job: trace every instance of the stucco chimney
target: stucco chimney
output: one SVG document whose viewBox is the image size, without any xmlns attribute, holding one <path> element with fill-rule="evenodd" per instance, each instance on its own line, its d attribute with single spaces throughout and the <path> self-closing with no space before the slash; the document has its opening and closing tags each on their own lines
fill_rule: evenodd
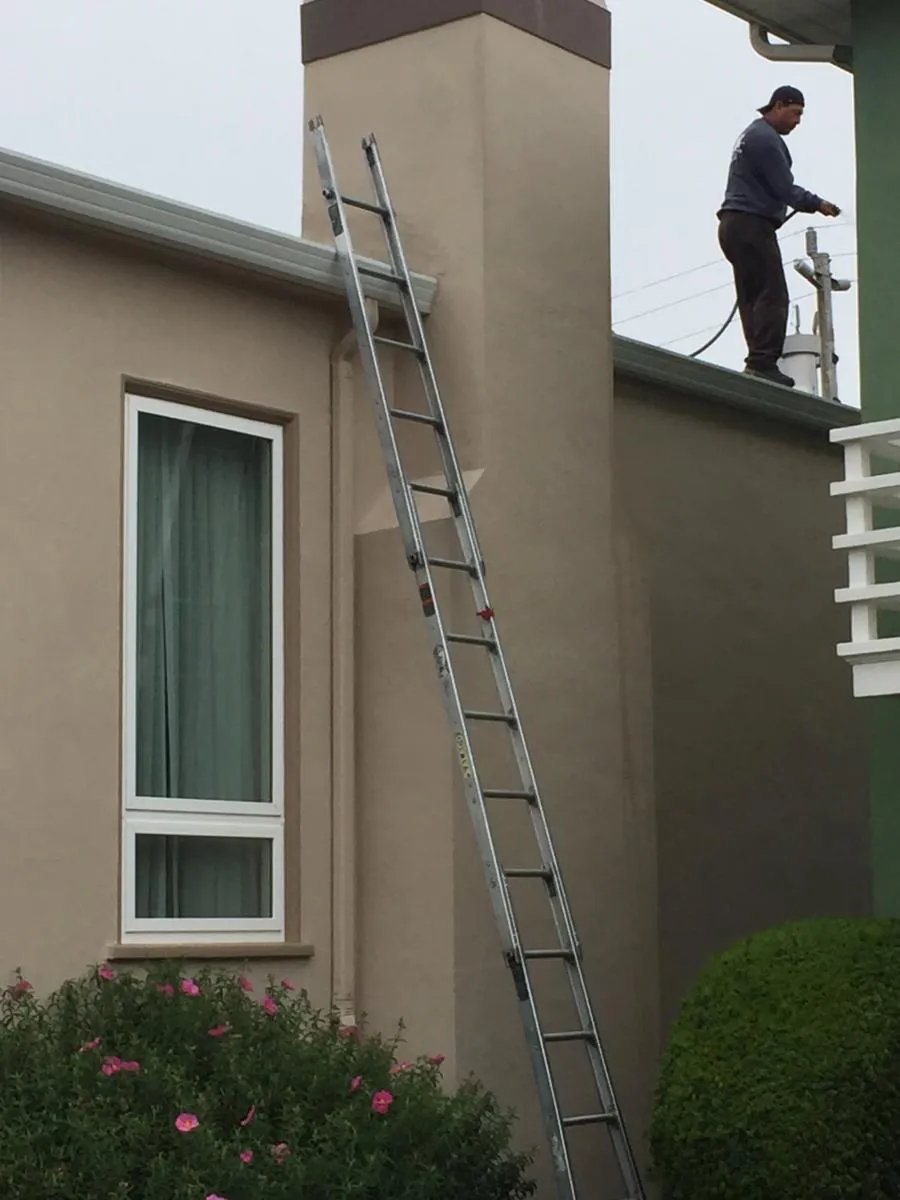
<svg viewBox="0 0 900 1200">
<path fill-rule="evenodd" d="M 594 0 L 310 0 L 302 9 L 306 117 L 323 116 L 344 193 L 365 198 L 370 192 L 359 140 L 376 134 L 410 266 L 439 278 L 438 300 L 427 330 L 463 468 L 480 474 L 471 496 L 505 644 L 582 938 L 600 1020 L 635 1139 L 640 1144 L 657 1047 L 656 900 L 652 805 L 636 793 L 633 753 L 624 733 L 619 582 L 614 524 L 612 440 L 613 386 L 609 249 L 609 12 Z M 393 923 L 404 948 L 361 946 L 360 1006 L 384 1019 L 400 1016 L 434 1022 L 437 1004 L 452 1026 L 456 1071 L 475 1070 L 523 1115 L 525 1141 L 543 1141 L 513 990 L 503 965 L 465 807 L 457 797 L 449 731 L 442 727 L 426 760 L 424 718 L 439 720 L 438 689 L 398 536 L 357 531 L 357 620 L 362 631 L 357 673 L 367 703 L 374 703 L 374 674 L 385 679 L 378 705 L 392 708 L 390 725 L 357 706 L 360 746 L 360 884 L 361 938 L 383 936 Z M 401 805 L 412 815 L 424 793 L 435 806 L 434 835 L 411 834 L 402 858 L 428 862 L 426 873 L 402 864 L 380 897 L 376 875 L 402 822 L 380 828 L 372 805 Z M 309 149 L 305 161 L 304 235 L 331 244 L 317 174 Z M 383 256 L 377 221 L 360 215 L 353 226 L 358 250 Z M 369 637 L 370 606 L 394 590 L 409 599 Z M 431 888 L 447 900 L 432 906 L 433 936 L 409 930 L 410 914 L 428 911 Z M 402 683 L 387 674 L 386 644 L 410 648 Z M 404 783 L 390 765 L 405 749 L 413 758 Z M 412 970 L 418 952 L 425 968 L 402 984 L 397 972 Z M 382 768 L 395 780 L 388 794 L 376 779 Z M 368 414 L 359 427 L 372 438 Z M 459 591 L 459 612 L 471 602 Z M 430 984 L 444 991 L 426 1000 Z"/>
</svg>

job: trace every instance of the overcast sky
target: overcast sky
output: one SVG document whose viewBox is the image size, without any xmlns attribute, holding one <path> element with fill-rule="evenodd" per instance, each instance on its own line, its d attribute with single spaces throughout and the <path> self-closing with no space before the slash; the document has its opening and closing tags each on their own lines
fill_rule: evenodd
<svg viewBox="0 0 900 1200">
<path fill-rule="evenodd" d="M 29 0 L 27 4 L 0 0 L 0 146 L 261 224 L 298 233 L 301 205 L 302 71 L 300 67 L 298 0 Z M 750 49 L 745 25 L 701 0 L 612 0 L 614 35 L 612 192 L 614 322 L 619 333 L 688 353 L 704 342 L 727 315 L 733 300 L 728 266 L 721 261 L 715 237 L 715 216 L 735 138 L 777 84 L 793 82 L 807 93 L 807 116 L 790 141 L 798 181 L 844 207 L 845 217 L 819 234 L 838 275 L 856 277 L 851 76 L 830 66 L 769 65 Z M 855 291 L 835 298 L 842 399 L 858 404 Z M 737 323 L 706 358 L 739 368 L 744 354 Z M 807 218 L 797 217 L 784 233 L 785 258 L 801 256 Z M 800 301 L 804 331 L 809 331 L 815 303 L 808 295 Z M 790 270 L 791 295 L 809 293 L 808 284 Z"/>
</svg>

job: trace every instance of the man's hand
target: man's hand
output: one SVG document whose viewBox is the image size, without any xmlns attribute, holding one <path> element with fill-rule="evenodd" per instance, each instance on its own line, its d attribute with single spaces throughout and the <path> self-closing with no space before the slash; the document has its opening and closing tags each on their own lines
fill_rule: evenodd
<svg viewBox="0 0 900 1200">
<path fill-rule="evenodd" d="M 819 209 L 819 212 L 826 216 L 834 218 L 841 214 L 841 209 L 836 205 L 828 201 L 823 201 Z"/>
</svg>

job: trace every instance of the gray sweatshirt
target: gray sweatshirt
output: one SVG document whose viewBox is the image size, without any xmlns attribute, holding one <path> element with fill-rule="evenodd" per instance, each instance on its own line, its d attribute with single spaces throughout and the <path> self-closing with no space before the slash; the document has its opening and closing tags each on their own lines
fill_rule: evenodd
<svg viewBox="0 0 900 1200">
<path fill-rule="evenodd" d="M 784 140 L 764 118 L 758 118 L 743 131 L 735 146 L 730 166 L 725 196 L 720 212 L 736 211 L 757 215 L 771 220 L 776 228 L 781 226 L 786 218 L 788 206 L 802 212 L 816 212 L 823 202 L 820 197 L 796 185 L 792 173 L 792 159 Z"/>
</svg>

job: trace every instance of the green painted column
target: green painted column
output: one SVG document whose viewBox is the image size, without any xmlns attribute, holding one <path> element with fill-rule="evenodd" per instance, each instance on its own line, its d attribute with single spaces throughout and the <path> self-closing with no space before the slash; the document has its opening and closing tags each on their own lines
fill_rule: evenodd
<svg viewBox="0 0 900 1200">
<path fill-rule="evenodd" d="M 900 417 L 900 221 L 900 145 L 897 138 L 900 115 L 900 2 L 896 0 L 852 0 L 857 156 L 857 201 L 861 388 L 863 421 Z M 900 916 L 900 695 L 866 701 L 870 734 L 870 783 L 875 911 L 880 915 Z M 890 577 L 886 563 L 880 578 Z M 899 628 L 882 632 L 900 633 Z"/>
</svg>

